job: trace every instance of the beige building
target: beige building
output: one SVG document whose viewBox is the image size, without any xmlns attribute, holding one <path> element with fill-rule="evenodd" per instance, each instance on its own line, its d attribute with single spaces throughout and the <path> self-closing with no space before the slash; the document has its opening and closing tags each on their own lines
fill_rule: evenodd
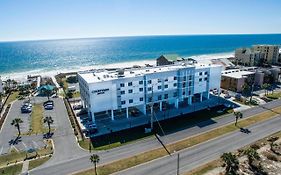
<svg viewBox="0 0 281 175">
<path fill-rule="evenodd" d="M 247 66 L 257 66 L 261 64 L 262 60 L 263 60 L 265 55 L 259 51 L 254 51 L 253 49 L 249 48 L 240 48 L 235 50 L 235 56 L 236 62 L 242 65 Z"/>
<path fill-rule="evenodd" d="M 184 61 L 184 59 L 180 57 L 176 54 L 170 54 L 166 55 L 162 55 L 156 59 L 156 62 L 157 66 L 160 66 L 173 64 L 178 61 Z"/>
<path fill-rule="evenodd" d="M 236 92 L 242 92 L 243 88 L 244 85 L 248 78 L 249 79 L 255 79 L 255 72 L 253 72 L 242 70 L 237 69 L 233 69 L 231 70 L 227 70 L 222 72 L 221 83 L 221 88 L 228 90 L 230 90 Z"/>
<path fill-rule="evenodd" d="M 258 51 L 262 53 L 264 53 L 264 62 L 270 64 L 274 64 L 278 63 L 279 50 L 279 46 L 275 45 L 255 45 L 252 47 L 254 51 Z"/>
</svg>

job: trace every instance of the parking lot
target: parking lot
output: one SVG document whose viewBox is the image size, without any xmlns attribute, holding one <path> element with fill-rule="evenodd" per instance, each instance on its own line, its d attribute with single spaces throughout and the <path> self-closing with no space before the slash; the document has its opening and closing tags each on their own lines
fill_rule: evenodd
<svg viewBox="0 0 281 175">
<path fill-rule="evenodd" d="M 5 122 L 1 131 L 0 132 L 0 155 L 8 153 L 12 148 L 17 150 L 20 151 L 26 151 L 32 149 L 39 149 L 45 146 L 45 144 L 43 138 L 43 133 L 34 134 L 30 135 L 28 133 L 30 129 L 31 117 L 31 113 L 22 113 L 21 110 L 22 105 L 24 104 L 26 100 L 18 100 L 20 101 L 15 101 L 12 105 L 8 114 Z M 51 116 L 54 120 L 54 124 L 52 124 L 52 128 L 57 126 L 56 125 L 56 113 L 55 108 L 51 110 L 44 110 L 43 108 L 43 117 L 47 116 Z M 18 132 L 15 126 L 12 126 L 11 123 L 14 118 L 19 118 L 24 122 L 20 124 L 21 135 L 22 136 L 18 137 Z M 47 97 L 35 97 L 31 98 L 30 102 L 33 106 L 36 104 L 43 104 L 43 102 L 47 101 Z M 47 124 L 43 124 L 46 126 L 47 128 Z"/>
</svg>

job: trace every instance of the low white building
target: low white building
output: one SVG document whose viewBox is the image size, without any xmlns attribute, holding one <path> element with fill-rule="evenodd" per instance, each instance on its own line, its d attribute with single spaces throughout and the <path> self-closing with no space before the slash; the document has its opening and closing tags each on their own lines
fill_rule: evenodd
<svg viewBox="0 0 281 175">
<path fill-rule="evenodd" d="M 3 88 L 2 80 L 1 79 L 1 75 L 0 78 L 0 93 L 4 93 Z"/>
<path fill-rule="evenodd" d="M 116 71 L 100 70 L 80 72 L 78 74 L 78 78 L 83 106 L 87 108 L 93 122 L 95 122 L 97 114 L 104 112 L 110 114 L 112 120 L 114 120 L 117 112 L 122 110 L 126 112 L 126 117 L 130 118 L 130 108 L 134 108 L 137 109 L 145 115 L 149 112 L 153 105 L 157 104 L 160 111 L 167 105 L 173 105 L 176 109 L 182 101 L 190 105 L 196 101 L 200 101 L 209 99 L 209 93 L 211 89 L 220 89 L 221 75 L 222 67 L 218 65 L 190 65 L 182 64 L 180 65 L 174 65 L 150 67 L 134 68 Z"/>
</svg>

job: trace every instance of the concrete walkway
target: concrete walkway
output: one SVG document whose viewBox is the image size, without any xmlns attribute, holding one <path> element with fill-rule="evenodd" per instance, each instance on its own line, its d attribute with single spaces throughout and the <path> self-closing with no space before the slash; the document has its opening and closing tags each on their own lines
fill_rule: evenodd
<svg viewBox="0 0 281 175">
<path fill-rule="evenodd" d="M 21 174 L 24 175 L 26 175 L 28 172 L 29 164 L 29 160 L 23 162 L 22 170 Z"/>
</svg>

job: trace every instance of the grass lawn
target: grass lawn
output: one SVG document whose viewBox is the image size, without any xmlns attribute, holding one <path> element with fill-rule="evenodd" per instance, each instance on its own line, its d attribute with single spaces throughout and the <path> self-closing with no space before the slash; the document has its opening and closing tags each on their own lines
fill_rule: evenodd
<svg viewBox="0 0 281 175">
<path fill-rule="evenodd" d="M 21 173 L 22 168 L 23 164 L 22 163 L 20 164 L 14 165 L 2 168 L 0 168 L 0 175 L 17 175 Z"/>
<path fill-rule="evenodd" d="M 186 173 L 183 174 L 185 175 L 203 175 L 208 172 L 222 165 L 222 163 L 220 159 L 216 160 L 215 160 L 204 165 L 194 169 L 193 170 Z"/>
<path fill-rule="evenodd" d="M 281 92 L 275 92 L 277 93 L 272 93 L 274 94 L 270 93 L 267 95 L 265 96 L 268 98 L 272 99 L 276 99 L 281 98 Z"/>
<path fill-rule="evenodd" d="M 14 150 L 12 150 L 9 154 L 1 155 L 0 158 L 0 166 L 6 166 L 12 163 L 19 162 L 19 161 L 23 161 L 26 157 L 27 156 L 29 158 L 33 157 L 37 154 L 35 153 L 27 153 L 26 151 L 18 152 Z M 53 153 L 53 150 L 51 141 L 49 141 L 45 144 L 47 144 L 47 147 L 39 150 L 36 152 L 41 156 L 43 156 L 48 155 Z"/>
<path fill-rule="evenodd" d="M 6 105 L 7 103 L 7 105 L 16 100 L 19 94 L 19 92 L 18 91 L 14 92 L 14 90 L 7 100 Z"/>
<path fill-rule="evenodd" d="M 109 149 L 133 142 L 153 136 L 153 133 L 144 133 L 144 126 L 134 128 L 130 129 L 112 133 L 112 134 L 102 136 L 94 138 L 90 141 L 89 139 L 84 139 L 83 141 L 79 141 L 80 146 L 85 149 L 89 149 L 89 145 L 91 141 L 91 149 L 100 150 L 104 150 Z M 226 114 L 232 113 L 232 110 L 228 108 L 225 108 L 224 112 L 220 113 L 216 112 L 222 108 L 221 106 L 215 107 L 208 110 L 203 110 L 177 117 L 170 119 L 165 120 L 160 122 L 161 125 L 165 133 L 166 134 L 175 132 L 186 129 L 190 127 L 194 126 L 203 121 L 210 121 L 210 123 L 215 122 L 215 120 L 222 117 Z M 163 135 L 162 131 L 159 127 L 158 123 L 154 123 L 154 128 L 155 132 L 160 135 Z"/>
<path fill-rule="evenodd" d="M 271 118 L 276 116 L 276 113 L 270 111 L 266 111 L 257 115 L 255 115 L 250 118 L 243 119 L 238 122 L 238 127 L 234 126 L 234 124 L 231 124 L 220 127 L 199 135 L 192 137 L 167 145 L 166 144 L 167 149 L 171 152 L 178 151 L 204 142 L 234 131 L 239 129 L 241 127 L 246 127 L 255 123 L 267 120 Z M 158 149 L 151 150 L 134 156 L 123 159 L 104 165 L 98 167 L 99 175 L 105 175 L 110 174 L 144 163 L 167 155 L 166 151 L 162 148 L 156 148 Z M 75 175 L 89 175 L 93 173 L 93 168 L 79 173 Z M 274 109 L 280 111 L 281 107 L 279 107 Z"/>
<path fill-rule="evenodd" d="M 48 161 L 51 157 L 49 155 L 48 157 L 40 158 L 41 159 L 32 160 L 29 162 L 29 166 L 28 170 L 30 170 L 35 168 L 43 164 Z"/>
<path fill-rule="evenodd" d="M 29 134 L 37 134 L 41 133 L 48 132 L 48 129 L 44 127 L 43 122 L 43 105 L 41 104 L 35 104 L 33 107 L 31 117 L 31 126 Z"/>
</svg>

